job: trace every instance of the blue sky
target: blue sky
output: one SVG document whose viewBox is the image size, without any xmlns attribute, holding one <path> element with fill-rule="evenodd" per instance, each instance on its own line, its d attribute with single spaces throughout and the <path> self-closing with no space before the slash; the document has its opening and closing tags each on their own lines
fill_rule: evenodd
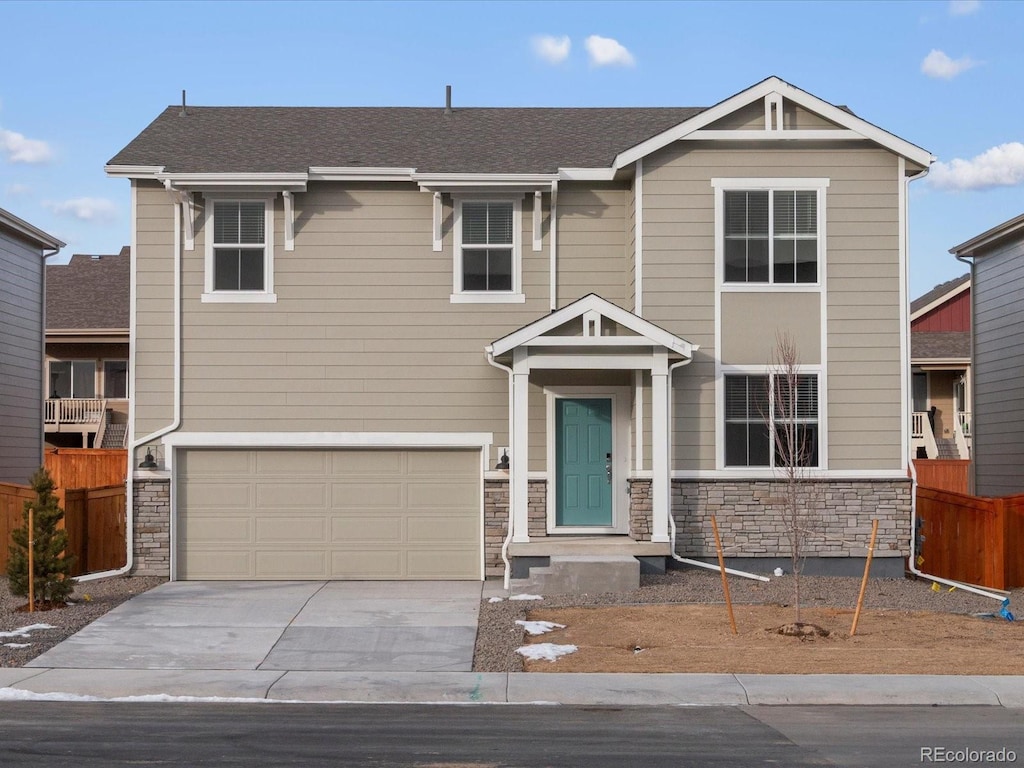
<svg viewBox="0 0 1024 768">
<path fill-rule="evenodd" d="M 1024 64 L 1024 2 L 924 0 L 920 2 L 535 3 L 125 2 L 0 2 L 0 28 L 5 30 L 0 87 L 0 206 L 68 242 L 66 253 L 113 253 L 129 242 L 129 182 L 104 177 L 103 165 L 186 89 L 189 103 L 199 105 L 442 106 L 445 84 L 452 84 L 456 106 L 709 106 L 773 74 L 832 103 L 850 105 L 860 116 L 932 152 L 939 159 L 928 179 L 911 184 L 911 294 L 916 296 L 967 269 L 946 252 L 949 248 L 1024 211 L 1024 100 L 1019 97 Z"/>
</svg>

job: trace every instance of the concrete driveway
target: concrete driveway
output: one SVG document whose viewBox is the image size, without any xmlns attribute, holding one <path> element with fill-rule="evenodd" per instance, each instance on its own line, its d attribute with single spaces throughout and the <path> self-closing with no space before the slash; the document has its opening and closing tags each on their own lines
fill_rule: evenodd
<svg viewBox="0 0 1024 768">
<path fill-rule="evenodd" d="M 25 666 L 57 669 L 160 670 L 197 670 L 471 672 L 482 582 L 171 582 L 134 597 Z"/>
</svg>

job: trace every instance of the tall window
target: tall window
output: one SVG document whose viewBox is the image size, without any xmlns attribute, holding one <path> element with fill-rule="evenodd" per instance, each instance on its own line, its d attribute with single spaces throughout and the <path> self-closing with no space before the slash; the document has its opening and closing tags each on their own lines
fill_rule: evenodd
<svg viewBox="0 0 1024 768">
<path fill-rule="evenodd" d="M 453 303 L 492 302 L 521 302 L 525 299 L 521 292 L 521 203 L 516 199 L 462 200 L 456 198 L 455 203 Z"/>
<path fill-rule="evenodd" d="M 50 397 L 63 398 L 83 398 L 90 399 L 96 397 L 96 366 L 94 361 L 49 361 L 49 375 Z"/>
<path fill-rule="evenodd" d="M 214 252 L 213 272 L 213 290 L 218 291 L 264 291 L 264 267 L 266 242 L 265 221 L 265 203 L 261 201 L 247 202 L 219 202 L 214 202 L 213 248 Z"/>
<path fill-rule="evenodd" d="M 124 360 L 105 360 L 103 366 L 103 383 L 104 397 L 108 399 L 126 399 L 128 395 L 128 363 Z"/>
<path fill-rule="evenodd" d="M 798 466 L 817 467 L 819 463 L 818 379 L 816 374 L 797 375 L 794 390 L 788 378 L 782 375 L 726 375 L 725 380 L 725 465 L 732 467 L 775 467 L 784 465 L 788 454 L 794 456 Z"/>
<path fill-rule="evenodd" d="M 818 229 L 818 192 L 814 190 L 725 190 L 724 195 L 724 280 L 728 283 L 766 283 L 781 284 L 814 283 L 818 281 L 819 246 Z"/>
</svg>

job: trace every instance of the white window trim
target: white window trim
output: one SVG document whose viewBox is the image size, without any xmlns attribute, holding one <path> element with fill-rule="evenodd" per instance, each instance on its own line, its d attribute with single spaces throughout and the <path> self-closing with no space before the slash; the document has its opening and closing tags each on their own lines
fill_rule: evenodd
<svg viewBox="0 0 1024 768">
<path fill-rule="evenodd" d="M 205 263 L 204 291 L 201 296 L 202 303 L 276 303 L 277 297 L 274 291 L 274 207 L 276 195 L 236 193 L 209 195 L 205 197 L 204 223 Z M 264 272 L 264 289 L 259 291 L 215 291 L 213 287 L 214 283 L 214 246 L 213 223 L 215 203 L 234 202 L 252 202 L 263 200 L 265 215 Z"/>
<path fill-rule="evenodd" d="M 826 191 L 830 184 L 829 178 L 713 178 L 711 182 L 715 196 L 715 266 L 716 282 L 721 291 L 742 292 L 818 292 L 823 290 L 825 285 L 826 243 Z M 728 191 L 817 191 L 817 281 L 812 283 L 773 283 L 774 261 L 774 240 L 769 233 L 769 280 L 765 282 L 726 282 L 724 276 L 725 259 L 724 246 L 724 193 Z M 769 225 L 771 233 L 774 195 L 769 197 Z"/>
<path fill-rule="evenodd" d="M 104 399 L 101 394 L 100 380 L 102 368 L 102 362 L 92 358 L 51 358 L 46 360 L 46 399 L 53 399 L 52 383 L 53 379 L 51 368 L 54 363 L 71 363 L 71 384 L 72 392 L 67 399 Z M 93 396 L 85 397 L 74 393 L 74 363 L 91 363 L 93 367 L 93 388 L 94 392 Z"/>
<path fill-rule="evenodd" d="M 454 211 L 453 228 L 453 291 L 450 299 L 450 303 L 525 303 L 525 297 L 522 291 L 522 197 L 511 197 L 507 195 L 478 195 L 453 196 Z M 511 203 L 513 207 L 512 278 L 512 291 L 466 291 L 462 289 L 463 260 L 462 255 L 462 205 L 467 202 Z"/>
<path fill-rule="evenodd" d="M 731 375 L 755 375 L 766 376 L 780 373 L 771 366 L 764 365 L 754 366 L 722 366 L 718 370 L 715 383 L 716 401 L 716 472 L 728 473 L 732 477 L 777 478 L 782 467 L 762 467 L 728 466 L 725 461 L 725 427 L 726 423 L 725 402 L 725 377 Z M 818 393 L 818 462 L 816 466 L 800 468 L 801 474 L 813 475 L 828 471 L 828 439 L 827 386 L 825 368 L 821 365 L 802 365 L 797 366 L 797 374 L 817 375 Z"/>
</svg>

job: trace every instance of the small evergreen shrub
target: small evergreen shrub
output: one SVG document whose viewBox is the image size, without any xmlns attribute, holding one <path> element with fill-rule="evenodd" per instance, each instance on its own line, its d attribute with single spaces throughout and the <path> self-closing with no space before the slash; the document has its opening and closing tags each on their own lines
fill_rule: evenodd
<svg viewBox="0 0 1024 768">
<path fill-rule="evenodd" d="M 56 487 L 46 468 L 42 467 L 31 476 L 30 484 L 36 495 L 36 500 L 24 502 L 22 526 L 12 532 L 7 574 L 11 593 L 16 596 L 27 596 L 29 583 L 28 570 L 28 528 L 29 508 L 33 507 L 33 547 L 34 597 L 37 602 L 64 603 L 74 590 L 74 581 L 70 575 L 74 557 L 66 553 L 68 542 L 67 532 L 57 526 L 65 516 L 53 492 Z"/>
</svg>

